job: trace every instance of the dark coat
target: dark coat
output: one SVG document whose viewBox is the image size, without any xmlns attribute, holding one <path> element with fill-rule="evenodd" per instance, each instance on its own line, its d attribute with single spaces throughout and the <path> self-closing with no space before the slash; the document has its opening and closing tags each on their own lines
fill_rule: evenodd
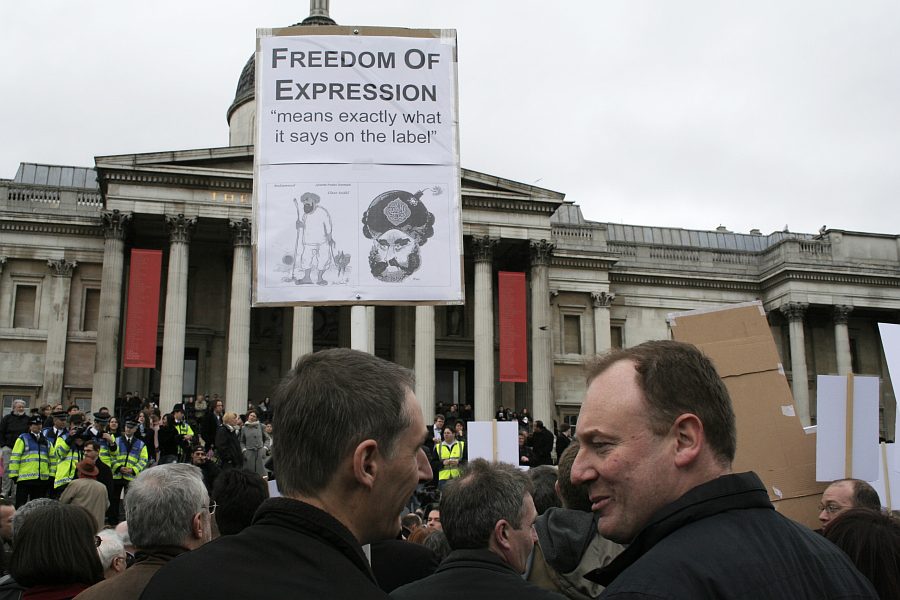
<svg viewBox="0 0 900 600">
<path fill-rule="evenodd" d="M 571 444 L 571 438 L 561 433 L 556 435 L 556 448 L 557 462 L 568 446 Z"/>
<path fill-rule="evenodd" d="M 831 599 L 878 599 L 877 595 L 868 580 L 858 572 L 844 553 L 823 537 L 776 512 L 762 483 L 754 472 L 723 476 L 698 486 L 654 514 L 650 522 L 621 554 L 607 566 L 584 576 L 607 587 L 600 598 L 670 598 L 676 589 L 680 598 Z"/>
<path fill-rule="evenodd" d="M 535 460 L 530 466 L 552 465 L 552 460 L 551 454 L 554 446 L 554 436 L 548 429 L 536 429 L 531 437 L 533 451 Z"/>
<path fill-rule="evenodd" d="M 29 431 L 29 424 L 30 416 L 26 413 L 19 415 L 13 413 L 9 413 L 0 420 L 0 441 L 3 445 L 11 448 L 14 446 L 17 439 L 22 433 Z"/>
<path fill-rule="evenodd" d="M 398 588 L 391 593 L 391 598 L 398 600 L 494 600 L 505 598 L 520 600 L 564 600 L 565 596 L 544 590 L 526 581 L 497 555 L 487 549 L 452 551 L 442 563 L 434 574 L 418 581 Z"/>
<path fill-rule="evenodd" d="M 425 546 L 401 540 L 385 540 L 371 544 L 371 564 L 380 588 L 388 593 L 401 586 L 421 579 L 434 573 L 440 562 L 437 554 Z"/>
<path fill-rule="evenodd" d="M 218 429 L 221 425 L 221 417 L 217 417 L 211 407 L 211 409 L 206 412 L 201 421 L 200 426 L 200 432 L 204 441 L 208 446 L 215 447 Z"/>
<path fill-rule="evenodd" d="M 236 468 L 241 469 L 243 466 L 243 460 L 241 447 L 237 432 L 231 432 L 226 425 L 221 425 L 217 431 L 215 439 L 216 451 L 215 450 L 219 465 L 223 468 Z"/>
<path fill-rule="evenodd" d="M 136 553 L 135 563 L 124 572 L 114 577 L 100 582 L 92 586 L 77 596 L 77 600 L 138 600 L 148 582 L 162 566 L 177 556 L 185 552 L 184 548 L 172 547 L 160 547 L 150 550 L 141 550 Z"/>
<path fill-rule="evenodd" d="M 188 598 L 192 600 L 220 600 L 228 598 L 327 598 L 360 600 L 389 598 L 377 585 L 362 549 L 348 529 L 327 513 L 303 502 L 286 498 L 273 498 L 265 501 L 258 509 L 251 525 L 238 534 L 220 537 L 171 561 L 156 574 L 144 591 L 142 600 L 170 600 L 176 598 Z M 223 576 L 201 576 L 217 572 Z"/>
</svg>

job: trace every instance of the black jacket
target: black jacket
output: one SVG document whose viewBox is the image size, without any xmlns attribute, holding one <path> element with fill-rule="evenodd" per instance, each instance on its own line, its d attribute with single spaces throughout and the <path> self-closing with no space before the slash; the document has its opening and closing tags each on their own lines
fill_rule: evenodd
<svg viewBox="0 0 900 600">
<path fill-rule="evenodd" d="M 396 589 L 391 594 L 391 598 L 398 600 L 494 600 L 507 598 L 518 600 L 564 600 L 565 596 L 544 590 L 526 581 L 497 555 L 487 549 L 453 550 L 441 564 L 433 575 Z"/>
<path fill-rule="evenodd" d="M 0 420 L 0 441 L 2 441 L 2 445 L 12 448 L 14 446 L 17 439 L 22 433 L 29 431 L 29 423 L 30 417 L 26 412 L 19 416 L 14 413 L 9 413 Z"/>
<path fill-rule="evenodd" d="M 539 430 L 537 427 L 531 437 L 531 445 L 533 449 L 534 457 L 534 462 L 530 466 L 534 467 L 544 465 L 552 465 L 552 459 L 551 455 L 554 445 L 555 439 L 553 433 L 546 429 Z"/>
<path fill-rule="evenodd" d="M 237 468 L 239 469 L 243 467 L 243 460 L 241 446 L 236 432 L 231 432 L 226 425 L 221 425 L 216 432 L 215 441 L 216 448 L 215 453 L 219 463 L 222 468 Z"/>
<path fill-rule="evenodd" d="M 252 524 L 237 535 L 223 536 L 171 561 L 154 576 L 141 596 L 142 600 L 170 600 L 176 598 L 189 598 L 193 600 L 219 600 L 229 598 L 249 598 L 383 599 L 388 597 L 377 585 L 362 549 L 348 529 L 329 514 L 303 502 L 286 498 L 274 498 L 265 501 L 257 511 Z M 205 577 L 201 574 L 219 574 Z"/>
<path fill-rule="evenodd" d="M 622 553 L 606 567 L 590 572 L 586 578 L 608 586 L 600 598 L 716 598 L 793 599 L 878 599 L 877 595 L 866 578 L 857 571 L 845 554 L 823 537 L 776 512 L 761 481 L 753 472 L 726 475 L 696 487 L 655 513 L 648 524 Z"/>
</svg>

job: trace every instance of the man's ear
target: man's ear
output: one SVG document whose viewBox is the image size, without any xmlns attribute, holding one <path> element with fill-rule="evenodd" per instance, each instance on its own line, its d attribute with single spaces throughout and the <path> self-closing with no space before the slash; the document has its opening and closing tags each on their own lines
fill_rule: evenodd
<svg viewBox="0 0 900 600">
<path fill-rule="evenodd" d="M 694 463 L 705 443 L 705 434 L 702 422 L 695 414 L 686 413 L 679 416 L 675 421 L 672 427 L 675 444 L 675 464 L 680 467 L 687 467 Z"/>
<path fill-rule="evenodd" d="M 353 471 L 354 477 L 358 483 L 370 489 L 373 485 L 378 472 L 378 461 L 380 454 L 377 442 L 372 439 L 366 439 L 358 444 L 354 451 L 352 459 Z"/>
<path fill-rule="evenodd" d="M 204 529 L 203 519 L 202 518 L 201 513 L 198 512 L 193 516 L 191 528 L 191 532 L 193 536 L 197 539 L 203 539 Z"/>
<path fill-rule="evenodd" d="M 508 550 L 510 546 L 509 532 L 510 526 L 506 520 L 502 519 L 495 523 L 492 534 L 493 541 L 500 550 Z"/>
</svg>

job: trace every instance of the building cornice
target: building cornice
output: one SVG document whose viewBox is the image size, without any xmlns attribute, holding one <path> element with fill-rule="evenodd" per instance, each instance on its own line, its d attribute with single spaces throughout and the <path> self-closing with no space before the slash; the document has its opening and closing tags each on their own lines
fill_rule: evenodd
<svg viewBox="0 0 900 600">
<path fill-rule="evenodd" d="M 611 284 L 624 284 L 647 285 L 661 287 L 684 288 L 713 289 L 753 292 L 760 289 L 759 284 L 754 281 L 721 279 L 682 277 L 668 275 L 658 275 L 642 273 L 628 273 L 611 271 L 609 276 Z"/>
<path fill-rule="evenodd" d="M 826 283 L 860 285 L 878 287 L 900 287 L 900 275 L 895 276 L 883 275 L 875 275 L 828 271 L 787 270 L 783 270 L 771 276 L 762 279 L 760 283 L 762 288 L 768 289 L 789 281 L 802 281 L 820 283 Z"/>
<path fill-rule="evenodd" d="M 0 220 L 0 231 L 34 234 L 69 235 L 92 237 L 103 237 L 103 231 L 101 227 L 99 211 L 96 224 L 73 224 L 46 222 L 20 221 L 14 221 Z"/>
</svg>

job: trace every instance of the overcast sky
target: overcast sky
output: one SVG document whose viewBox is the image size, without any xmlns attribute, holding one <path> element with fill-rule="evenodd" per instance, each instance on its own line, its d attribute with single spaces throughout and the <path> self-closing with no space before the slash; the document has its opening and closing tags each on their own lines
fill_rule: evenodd
<svg viewBox="0 0 900 600">
<path fill-rule="evenodd" d="M 457 29 L 462 167 L 563 192 L 592 220 L 703 229 L 724 225 L 734 231 L 817 231 L 819 227 L 896 234 L 900 232 L 900 6 L 896 0 L 752 0 L 645 0 L 542 2 L 529 0 L 332 0 L 331 15 L 339 24 Z M 0 178 L 12 178 L 20 162 L 94 166 L 93 156 L 223 146 L 228 144 L 226 116 L 241 69 L 255 48 L 255 28 L 291 25 L 309 14 L 306 0 L 227 1 L 223 0 L 80 0 L 4 1 L 0 2 Z"/>
</svg>

